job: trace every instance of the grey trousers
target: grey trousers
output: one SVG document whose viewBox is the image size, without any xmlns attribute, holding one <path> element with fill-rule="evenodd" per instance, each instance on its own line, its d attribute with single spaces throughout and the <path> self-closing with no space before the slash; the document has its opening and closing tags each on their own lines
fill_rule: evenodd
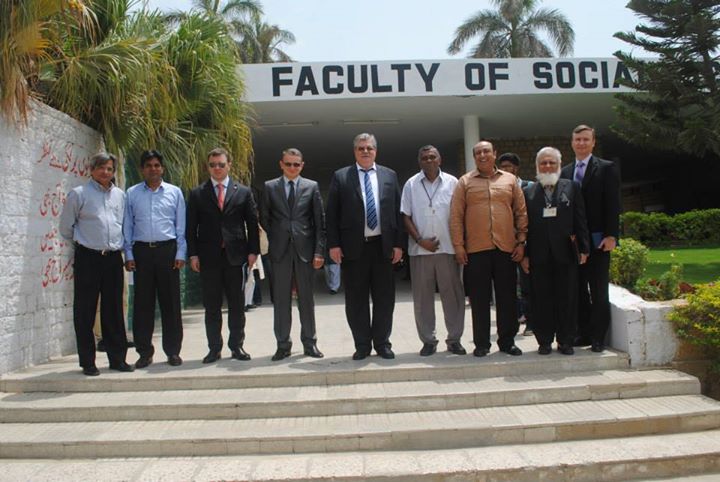
<svg viewBox="0 0 720 482">
<path fill-rule="evenodd" d="M 292 343 L 290 338 L 292 315 L 291 311 L 292 305 L 291 291 L 293 277 L 297 288 L 298 298 L 298 309 L 300 317 L 302 344 L 306 347 L 314 345 L 316 341 L 316 326 L 314 308 L 313 285 L 314 269 L 311 263 L 306 263 L 301 260 L 291 245 L 280 261 L 272 260 L 272 282 L 274 313 L 274 329 L 278 348 L 290 349 Z"/>
<path fill-rule="evenodd" d="M 465 304 L 465 297 L 461 279 L 461 269 L 452 254 L 435 254 L 410 256 L 411 277 L 415 319 L 419 337 L 423 343 L 437 344 L 436 331 L 435 302 L 435 290 L 438 286 L 448 335 L 446 340 L 447 344 L 459 342 L 464 330 Z"/>
</svg>

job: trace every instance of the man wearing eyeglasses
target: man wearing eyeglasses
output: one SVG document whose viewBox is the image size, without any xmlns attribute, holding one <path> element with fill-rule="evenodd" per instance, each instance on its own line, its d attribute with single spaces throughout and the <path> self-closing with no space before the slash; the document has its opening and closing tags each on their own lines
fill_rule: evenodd
<svg viewBox="0 0 720 482">
<path fill-rule="evenodd" d="M 313 287 L 314 270 L 320 269 L 324 263 L 325 237 L 325 215 L 317 182 L 300 176 L 304 164 L 302 153 L 296 148 L 285 149 L 279 164 L 283 175 L 265 183 L 261 205 L 261 223 L 268 236 L 273 283 L 274 329 L 278 349 L 271 360 L 278 361 L 290 356 L 292 343 L 290 337 L 292 314 L 292 287 L 294 282 L 297 287 L 302 342 L 305 356 L 320 358 L 324 356 L 315 345 L 317 341 L 314 308 Z"/>
<path fill-rule="evenodd" d="M 329 188 L 327 212 L 327 237 L 330 257 L 335 263 L 340 264 L 345 289 L 346 315 L 353 337 L 356 350 L 353 356 L 354 360 L 366 359 L 373 347 L 378 355 L 385 359 L 394 359 L 390 338 L 395 299 L 393 265 L 402 259 L 401 237 L 400 190 L 396 173 L 389 168 L 376 164 L 377 142 L 372 134 L 363 133 L 355 137 L 353 143 L 355 163 L 335 172 Z M 372 317 L 369 303 L 372 296 Z"/>
<path fill-rule="evenodd" d="M 190 192 L 187 208 L 187 243 L 190 268 L 201 275 L 203 304 L 205 309 L 205 322 L 209 351 L 202 363 L 212 363 L 220 359 L 223 342 L 221 331 L 223 293 L 227 299 L 229 338 L 227 343 L 233 359 L 250 360 L 250 356 L 243 348 L 245 329 L 243 277 L 243 264 L 247 263 L 251 270 L 259 252 L 259 235 L 256 205 L 250 189 L 230 177 L 231 160 L 228 152 L 220 147 L 209 152 L 207 165 L 210 179 Z"/>
</svg>

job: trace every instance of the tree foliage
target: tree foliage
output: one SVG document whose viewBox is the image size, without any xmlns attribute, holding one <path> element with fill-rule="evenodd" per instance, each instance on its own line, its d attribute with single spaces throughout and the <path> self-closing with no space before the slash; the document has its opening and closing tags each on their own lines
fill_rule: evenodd
<svg viewBox="0 0 720 482">
<path fill-rule="evenodd" d="M 247 177 L 251 152 L 251 139 L 248 124 L 248 108 L 242 101 L 243 83 L 237 72 L 235 43 L 221 19 L 196 12 L 186 15 L 171 27 L 159 12 L 142 10 L 131 12 L 135 0 L 83 0 L 87 13 L 80 17 L 68 8 L 46 13 L 35 30 L 44 48 L 24 62 L 16 61 L 14 67 L 34 96 L 101 132 L 109 149 L 135 161 L 141 151 L 151 148 L 164 152 L 169 178 L 187 188 L 197 184 L 203 175 L 207 152 L 214 147 L 224 146 L 233 156 L 233 174 L 241 179 Z M 14 94 L 14 102 L 6 113 L 21 112 L 19 94 Z M 24 0 L 23 5 L 55 3 L 44 0 Z"/>
<path fill-rule="evenodd" d="M 612 128 L 623 139 L 642 146 L 650 146 L 699 157 L 720 156 L 720 63 L 718 58 L 720 43 L 720 3 L 716 0 L 631 0 L 626 6 L 642 18 L 643 22 L 632 32 L 619 32 L 614 36 L 657 58 L 644 58 L 620 51 L 614 53 L 629 69 L 637 74 L 632 80 L 624 80 L 625 84 L 638 92 L 617 94 L 622 103 L 616 108 L 621 121 Z"/>
<path fill-rule="evenodd" d="M 479 41 L 472 47 L 469 57 L 480 58 L 531 57 L 553 57 L 553 50 L 539 35 L 544 32 L 557 50 L 559 56 L 572 55 L 575 36 L 574 31 L 566 17 L 558 9 L 537 8 L 541 0 L 492 0 L 497 10 L 482 10 L 467 19 L 455 32 L 455 37 L 447 50 L 449 54 L 456 54 L 475 37 L 479 37 Z"/>
</svg>

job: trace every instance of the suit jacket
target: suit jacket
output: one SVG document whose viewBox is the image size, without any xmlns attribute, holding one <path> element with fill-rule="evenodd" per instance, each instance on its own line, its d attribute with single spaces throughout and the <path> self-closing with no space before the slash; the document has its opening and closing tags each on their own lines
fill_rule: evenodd
<svg viewBox="0 0 720 482">
<path fill-rule="evenodd" d="M 328 248 L 342 247 L 343 256 L 350 260 L 359 258 L 363 249 L 365 221 L 365 208 L 356 163 L 338 170 L 333 175 L 329 189 L 327 209 L 327 236 Z M 376 202 L 379 212 L 383 254 L 392 259 L 393 247 L 402 248 L 402 227 L 400 209 L 400 189 L 395 171 L 386 167 L 376 164 L 379 198 Z"/>
<path fill-rule="evenodd" d="M 311 262 L 315 255 L 324 258 L 326 237 L 325 230 L 325 214 L 317 182 L 300 177 L 296 178 L 294 207 L 290 209 L 285 191 L 284 180 L 282 175 L 281 177 L 265 182 L 261 205 L 260 220 L 262 225 L 268 236 L 269 246 L 269 254 L 272 261 L 278 261 L 285 255 L 291 242 L 300 259 L 305 262 Z"/>
<path fill-rule="evenodd" d="M 620 194 L 620 176 L 617 167 L 613 162 L 601 159 L 592 155 L 586 168 L 582 183 L 582 192 L 585 204 L 587 222 L 590 233 L 602 233 L 602 237 L 611 236 L 619 238 Z M 561 173 L 561 178 L 573 180 L 575 161 L 563 167 Z"/>
<path fill-rule="evenodd" d="M 579 185 L 572 181 L 560 178 L 551 198 L 551 206 L 557 208 L 557 215 L 553 217 L 543 217 L 543 211 L 546 206 L 545 192 L 540 183 L 534 183 L 523 190 L 525 196 L 529 220 L 527 244 L 525 254 L 530 260 L 532 270 L 532 264 L 558 263 L 567 264 L 578 263 L 577 252 L 588 254 L 589 250 L 589 236 L 586 223 L 584 202 Z M 577 251 L 570 238 L 573 234 L 576 239 Z"/>
<path fill-rule="evenodd" d="M 219 208 L 216 194 L 211 179 L 193 189 L 189 195 L 187 207 L 187 234 L 188 256 L 199 256 L 201 266 L 216 267 L 220 265 L 222 248 L 224 246 L 228 264 L 238 267 L 246 262 L 248 254 L 259 254 L 259 236 L 256 204 L 249 188 L 235 181 L 231 177 L 226 191 L 223 209 Z"/>
</svg>

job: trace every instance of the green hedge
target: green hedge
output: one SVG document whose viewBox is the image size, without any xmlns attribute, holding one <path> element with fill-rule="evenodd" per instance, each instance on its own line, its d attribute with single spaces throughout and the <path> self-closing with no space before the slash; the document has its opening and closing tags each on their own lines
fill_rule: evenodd
<svg viewBox="0 0 720 482">
<path fill-rule="evenodd" d="M 691 211 L 671 216 L 664 213 L 650 213 L 628 212 L 621 215 L 621 221 L 623 228 L 623 236 L 632 238 L 640 241 L 644 244 L 651 246 L 664 246 L 677 244 L 694 245 L 716 244 L 720 243 L 720 209 L 712 209 Z"/>
</svg>

